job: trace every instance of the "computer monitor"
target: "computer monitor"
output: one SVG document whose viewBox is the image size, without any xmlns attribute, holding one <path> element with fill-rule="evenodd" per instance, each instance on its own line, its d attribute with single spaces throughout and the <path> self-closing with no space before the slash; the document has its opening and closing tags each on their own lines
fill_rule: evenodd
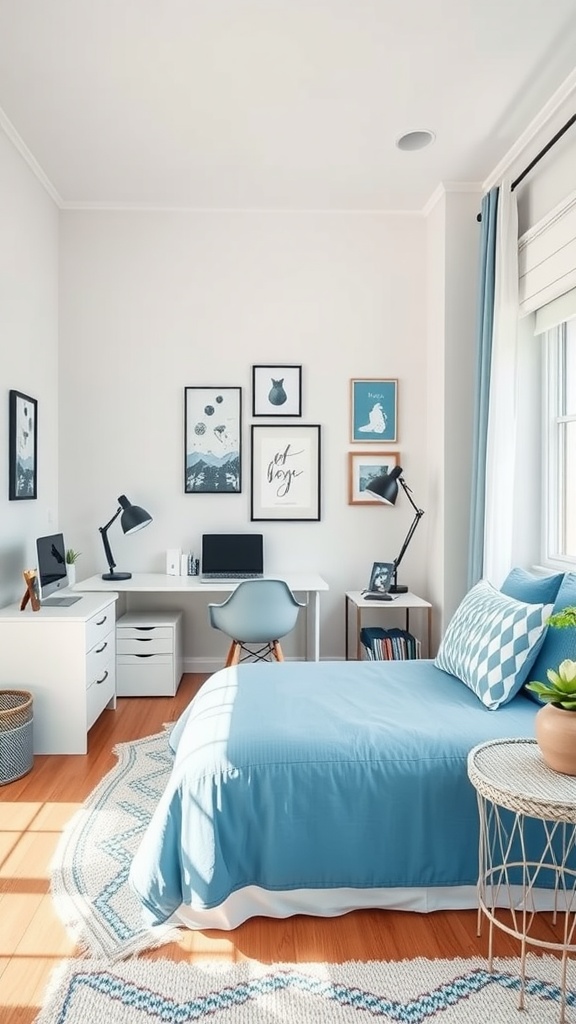
<svg viewBox="0 0 576 1024">
<path fill-rule="evenodd" d="M 51 535 L 37 538 L 36 542 L 39 591 L 40 599 L 43 600 L 50 595 L 68 586 L 68 581 L 64 539 L 62 532 Z"/>
</svg>

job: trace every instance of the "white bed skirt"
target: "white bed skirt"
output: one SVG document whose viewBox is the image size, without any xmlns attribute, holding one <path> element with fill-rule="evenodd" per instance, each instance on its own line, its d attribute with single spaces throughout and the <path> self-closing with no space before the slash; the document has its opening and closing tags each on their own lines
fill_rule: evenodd
<svg viewBox="0 0 576 1024">
<path fill-rule="evenodd" d="M 355 889 L 351 888 L 321 889 L 297 889 L 285 891 L 271 891 L 255 886 L 248 886 L 234 893 L 220 906 L 209 909 L 196 909 L 182 904 L 166 923 L 194 929 L 213 929 L 232 930 L 251 917 L 264 916 L 280 919 L 299 914 L 324 917 L 339 916 L 358 909 L 392 909 L 424 913 L 429 913 L 440 910 L 476 910 L 478 906 L 477 890 L 475 886 L 457 886 L 418 888 Z M 531 906 L 536 910 L 550 910 L 554 908 L 554 892 L 549 889 L 531 890 Z M 522 887 L 512 887 L 511 894 L 518 908 L 522 902 Z M 508 892 L 502 887 L 500 906 L 508 906 Z"/>
</svg>

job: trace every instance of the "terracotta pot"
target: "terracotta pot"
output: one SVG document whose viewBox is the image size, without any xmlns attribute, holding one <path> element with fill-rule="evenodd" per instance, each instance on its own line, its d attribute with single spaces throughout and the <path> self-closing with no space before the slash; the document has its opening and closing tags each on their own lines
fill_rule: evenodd
<svg viewBox="0 0 576 1024">
<path fill-rule="evenodd" d="M 536 740 L 546 764 L 554 770 L 564 774 L 576 776 L 576 712 L 566 710 L 551 704 L 546 704 L 538 711 L 535 721 Z"/>
</svg>

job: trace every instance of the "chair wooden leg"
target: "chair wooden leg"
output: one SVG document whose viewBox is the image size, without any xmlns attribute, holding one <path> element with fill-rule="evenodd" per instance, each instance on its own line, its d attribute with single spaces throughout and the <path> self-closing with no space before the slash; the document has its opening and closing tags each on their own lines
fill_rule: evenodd
<svg viewBox="0 0 576 1024">
<path fill-rule="evenodd" d="M 272 647 L 273 649 L 273 655 L 276 661 L 280 662 L 284 661 L 283 653 L 279 641 L 273 641 Z"/>
<path fill-rule="evenodd" d="M 240 643 L 236 641 L 232 641 L 228 653 L 225 664 L 225 667 L 230 667 L 238 664 L 240 657 L 241 647 Z"/>
</svg>

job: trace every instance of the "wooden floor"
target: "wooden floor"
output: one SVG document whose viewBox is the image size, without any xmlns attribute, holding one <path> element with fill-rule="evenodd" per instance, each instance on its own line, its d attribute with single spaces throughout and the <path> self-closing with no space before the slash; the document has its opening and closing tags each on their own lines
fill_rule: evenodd
<svg viewBox="0 0 576 1024">
<path fill-rule="evenodd" d="M 163 724 L 176 719 L 206 677 L 186 674 L 175 698 L 119 699 L 116 711 L 105 711 L 90 732 L 88 756 L 36 756 L 32 772 L 19 781 L 0 787 L 0 1021 L 4 1024 L 31 1024 L 38 1012 L 49 973 L 61 959 L 78 954 L 54 912 L 51 901 L 49 865 L 63 827 L 105 773 L 117 763 L 112 751 L 114 744 L 160 732 Z M 249 958 L 265 962 L 292 961 L 394 960 L 421 956 L 430 958 L 485 955 L 487 946 L 486 934 L 476 937 L 476 912 L 438 912 L 426 915 L 392 911 L 358 911 L 339 918 L 326 919 L 300 916 L 281 921 L 264 918 L 253 919 L 231 932 L 208 931 L 183 933 L 181 940 L 145 955 L 198 962 L 203 959 L 218 959 L 231 962 Z M 518 956 L 518 943 L 500 931 L 496 934 L 495 955 Z M 552 939 L 551 925 L 542 914 L 542 935 Z"/>
</svg>

